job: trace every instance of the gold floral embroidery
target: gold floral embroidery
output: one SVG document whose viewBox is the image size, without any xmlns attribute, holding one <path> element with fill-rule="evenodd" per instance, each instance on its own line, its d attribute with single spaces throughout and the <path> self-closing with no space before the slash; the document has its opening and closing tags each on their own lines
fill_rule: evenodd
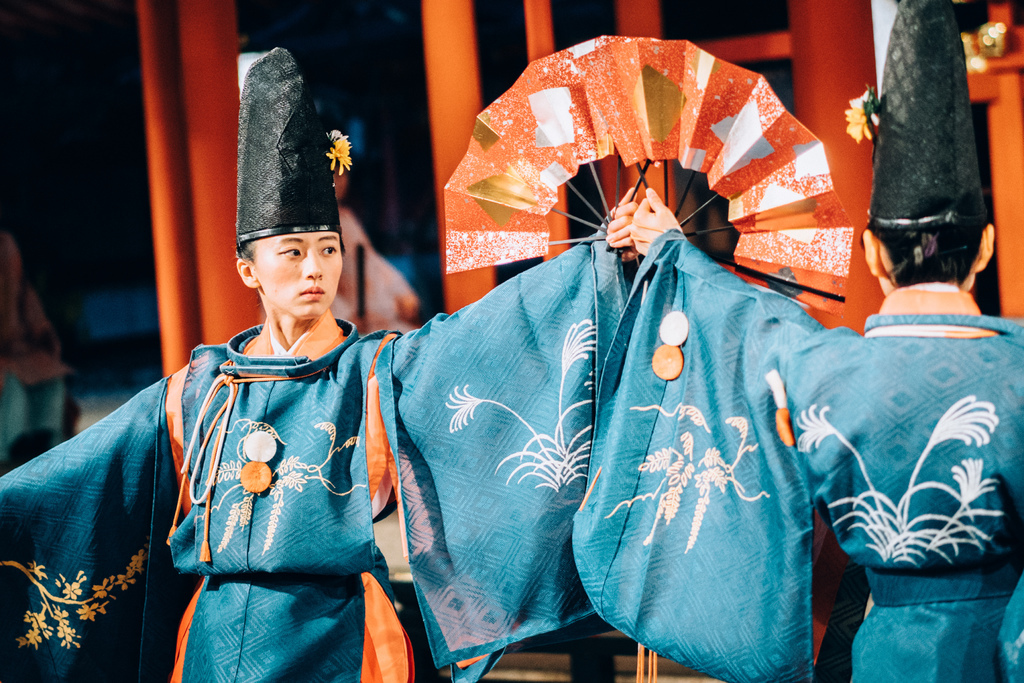
<svg viewBox="0 0 1024 683">
<path fill-rule="evenodd" d="M 691 519 L 690 531 L 685 552 L 689 552 L 697 542 L 703 521 L 710 504 L 712 487 L 725 494 L 730 485 L 740 499 L 750 502 L 770 495 L 763 490 L 754 496 L 747 496 L 744 487 L 735 477 L 735 470 L 744 454 L 757 450 L 758 444 L 747 445 L 748 423 L 743 417 L 729 417 L 724 422 L 739 432 L 740 442 L 735 459 L 730 463 L 726 462 L 717 448 L 713 446 L 706 449 L 703 457 L 695 465 L 694 456 L 695 439 L 690 431 L 684 432 L 679 439 L 682 450 L 669 446 L 648 455 L 638 468 L 641 473 L 665 472 L 655 491 L 621 501 L 605 519 L 612 517 L 624 506 L 628 509 L 636 502 L 658 498 L 655 519 L 650 532 L 643 542 L 646 547 L 653 542 L 655 532 L 662 519 L 667 527 L 678 514 L 684 489 L 692 483 L 700 494 Z M 658 410 L 665 417 L 676 417 L 681 422 L 685 417 L 710 435 L 711 431 L 704 416 L 698 408 L 681 404 L 670 413 L 659 406 L 633 407 L 638 411 Z M 659 493 L 666 484 L 668 488 L 664 493 Z"/>
<path fill-rule="evenodd" d="M 336 428 L 332 423 L 322 422 L 314 427 L 327 432 L 330 438 L 326 458 L 319 464 L 310 465 L 302 462 L 298 456 L 285 457 L 273 472 L 274 479 L 267 490 L 273 500 L 262 553 L 266 554 L 272 546 L 286 499 L 303 492 L 308 484 L 318 482 L 333 495 L 345 497 L 358 488 L 366 488 L 366 484 L 357 484 L 347 491 L 338 492 L 333 483 L 323 475 L 323 471 L 335 454 L 358 444 L 358 436 L 349 437 L 341 446 L 335 446 Z M 287 445 L 271 425 L 242 418 L 234 424 L 231 431 L 239 427 L 244 433 L 236 448 L 237 460 L 222 463 L 217 474 L 217 482 L 240 482 L 241 468 L 249 460 L 244 452 L 245 439 L 251 434 L 260 431 L 267 433 L 283 446 Z M 247 527 L 251 523 L 255 499 L 259 495 L 247 492 L 241 500 L 233 503 L 229 509 L 224 532 L 217 549 L 217 554 L 226 549 L 236 530 Z M 212 506 L 212 510 L 218 510 L 228 495 L 242 484 L 236 483 L 221 495 L 218 504 Z M 285 494 L 292 490 L 294 494 Z"/>
<path fill-rule="evenodd" d="M 124 573 L 112 575 L 91 586 L 91 594 L 82 600 L 85 587 L 89 582 L 86 573 L 80 570 L 70 579 L 59 573 L 54 581 L 56 592 L 51 592 L 43 582 L 50 580 L 44 566 L 32 560 L 25 565 L 15 561 L 0 561 L 0 567 L 7 566 L 21 571 L 38 590 L 41 600 L 39 611 L 28 610 L 22 620 L 30 626 L 24 636 L 15 637 L 19 647 L 32 647 L 37 649 L 42 642 L 56 636 L 63 648 L 80 647 L 81 634 L 71 624 L 70 609 L 74 608 L 79 620 L 95 622 L 97 614 L 107 614 L 106 608 L 111 601 L 116 600 L 115 587 L 125 592 L 145 570 L 149 545 L 148 541 L 132 558 Z"/>
</svg>

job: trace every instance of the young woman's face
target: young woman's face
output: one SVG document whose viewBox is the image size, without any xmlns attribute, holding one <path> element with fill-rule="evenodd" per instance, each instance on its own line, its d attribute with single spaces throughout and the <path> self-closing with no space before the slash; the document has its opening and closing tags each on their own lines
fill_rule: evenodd
<svg viewBox="0 0 1024 683">
<path fill-rule="evenodd" d="M 342 259 L 339 234 L 333 232 L 292 233 L 255 241 L 254 259 L 250 262 L 239 259 L 236 265 L 243 282 L 249 287 L 258 290 L 268 317 L 278 318 L 285 316 L 300 320 L 318 319 L 329 308 L 335 297 L 342 269 Z"/>
</svg>

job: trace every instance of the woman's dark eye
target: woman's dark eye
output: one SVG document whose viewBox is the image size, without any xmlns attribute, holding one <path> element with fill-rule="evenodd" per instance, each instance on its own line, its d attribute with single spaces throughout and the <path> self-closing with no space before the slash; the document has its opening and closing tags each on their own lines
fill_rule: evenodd
<svg viewBox="0 0 1024 683">
<path fill-rule="evenodd" d="M 336 247 L 327 247 L 324 249 L 324 253 L 328 255 L 332 255 L 338 252 Z"/>
</svg>

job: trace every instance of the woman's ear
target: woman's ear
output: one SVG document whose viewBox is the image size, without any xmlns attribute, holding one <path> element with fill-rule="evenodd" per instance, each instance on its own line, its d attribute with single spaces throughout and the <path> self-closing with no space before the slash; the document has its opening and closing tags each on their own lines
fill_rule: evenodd
<svg viewBox="0 0 1024 683">
<path fill-rule="evenodd" d="M 884 277 L 888 280 L 888 273 L 882 260 L 881 254 L 882 248 L 881 242 L 870 229 L 865 229 L 862 234 L 862 243 L 864 250 L 864 257 L 867 265 L 872 275 L 879 278 Z"/>
<path fill-rule="evenodd" d="M 255 271 L 253 263 L 240 258 L 236 259 L 236 268 L 244 284 L 249 288 L 258 290 L 261 286 Z"/>
<path fill-rule="evenodd" d="M 884 246 L 874 233 L 869 229 L 865 229 L 862 234 L 862 242 L 864 249 L 864 258 L 871 274 L 878 279 L 880 287 L 887 296 L 895 287 L 890 277 L 890 268 Z"/>
<path fill-rule="evenodd" d="M 994 253 L 994 226 L 990 223 L 984 228 L 981 238 L 978 253 L 971 268 L 971 274 L 976 274 L 984 270 L 989 263 Z"/>
</svg>

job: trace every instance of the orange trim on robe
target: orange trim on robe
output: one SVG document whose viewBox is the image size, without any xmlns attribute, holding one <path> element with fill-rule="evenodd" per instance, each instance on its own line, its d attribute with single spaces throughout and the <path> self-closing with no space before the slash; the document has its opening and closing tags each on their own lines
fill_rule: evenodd
<svg viewBox="0 0 1024 683">
<path fill-rule="evenodd" d="M 181 470 L 184 462 L 183 443 L 183 424 L 182 401 L 185 379 L 187 375 L 188 367 L 186 366 L 171 376 L 168 381 L 165 403 L 165 410 L 178 485 L 181 485 L 182 475 Z M 182 499 L 181 515 L 187 515 L 191 505 L 191 499 L 185 495 Z"/>
<path fill-rule="evenodd" d="M 376 361 L 385 345 L 398 335 L 389 334 L 381 341 L 371 367 L 367 383 L 366 428 L 366 442 L 365 447 L 371 497 L 375 496 L 386 471 L 390 474 L 392 486 L 398 486 L 397 466 L 388 439 L 380 407 L 379 384 L 375 374 Z"/>
<path fill-rule="evenodd" d="M 362 683 L 411 683 L 414 679 L 413 655 L 409 639 L 397 616 L 393 604 L 378 582 L 368 573 L 364 573 L 365 620 Z M 390 472 L 393 485 L 397 485 L 397 468 L 388 441 L 380 408 L 378 383 L 372 369 L 367 385 L 367 411 L 366 454 L 371 498 L 375 495 L 386 472 Z M 174 374 L 169 380 L 165 406 L 179 486 L 182 478 L 183 444 L 182 398 L 188 366 Z M 295 351 L 295 355 L 318 359 L 345 341 L 346 335 L 328 311 L 319 319 Z M 191 623 L 203 584 L 201 580 L 179 624 L 178 640 L 174 670 L 168 683 L 180 683 Z M 243 351 L 246 356 L 273 355 L 269 329 L 265 325 L 263 330 Z M 183 514 L 187 514 L 190 504 L 187 496 L 183 503 Z M 390 335 L 381 342 L 378 355 L 383 346 L 396 335 Z"/>
<path fill-rule="evenodd" d="M 848 560 L 848 556 L 841 548 L 831 528 L 826 528 L 820 551 L 813 564 L 812 581 L 813 656 L 814 663 L 816 663 L 828 626 Z M 817 512 L 814 517 L 818 519 Z"/>
<path fill-rule="evenodd" d="M 399 620 L 393 604 L 382 587 L 370 573 L 361 574 L 364 589 L 365 603 L 364 653 L 362 664 L 361 683 L 412 683 L 415 679 L 411 643 Z"/>
</svg>

